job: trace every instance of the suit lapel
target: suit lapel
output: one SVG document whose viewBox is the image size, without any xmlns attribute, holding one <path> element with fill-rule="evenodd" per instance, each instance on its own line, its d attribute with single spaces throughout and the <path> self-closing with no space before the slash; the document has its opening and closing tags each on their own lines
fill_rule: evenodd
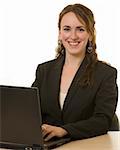
<svg viewBox="0 0 120 150">
<path fill-rule="evenodd" d="M 55 104 L 54 109 L 56 114 L 57 112 L 58 114 L 61 118 L 61 110 L 59 102 L 59 93 L 60 87 L 61 75 L 64 62 L 64 58 L 63 56 L 59 58 L 58 58 L 52 67 L 49 72 L 48 79 L 48 85 L 47 90 L 48 88 L 47 92 L 48 90 L 47 94 L 48 92 L 48 97 L 50 98 L 50 102 Z"/>
<path fill-rule="evenodd" d="M 67 107 L 72 99 L 74 95 L 79 88 L 81 88 L 78 84 L 79 81 L 77 80 L 81 78 L 84 73 L 86 69 L 86 67 L 87 61 L 85 57 L 82 63 L 78 69 L 78 71 L 76 73 L 70 86 L 67 94 L 64 102 L 63 110 L 65 111 Z"/>
<path fill-rule="evenodd" d="M 59 98 L 60 86 L 61 76 L 64 63 L 64 57 L 62 57 L 55 61 L 53 68 L 50 71 L 48 78 L 48 96 L 51 100 L 50 102 L 55 104 L 55 108 L 54 108 L 57 114 L 58 113 L 60 117 L 61 115 L 61 110 L 59 102 Z M 77 89 L 80 88 L 77 83 L 78 83 L 78 79 L 82 76 L 85 70 L 86 64 L 86 59 L 84 59 L 81 65 L 76 73 L 76 74 L 70 86 L 67 94 L 65 100 L 63 108 L 63 110 L 65 110 L 69 104 L 72 99 L 72 98 L 76 92 Z"/>
</svg>

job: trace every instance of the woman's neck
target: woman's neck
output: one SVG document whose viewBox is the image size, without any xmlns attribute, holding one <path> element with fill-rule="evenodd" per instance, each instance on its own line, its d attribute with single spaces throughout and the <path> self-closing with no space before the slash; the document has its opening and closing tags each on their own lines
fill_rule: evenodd
<svg viewBox="0 0 120 150">
<path fill-rule="evenodd" d="M 65 62 L 64 66 L 65 65 L 66 66 L 73 67 L 77 68 L 76 67 L 78 68 L 81 64 L 85 56 L 83 57 L 79 57 L 71 55 L 66 55 Z"/>
</svg>

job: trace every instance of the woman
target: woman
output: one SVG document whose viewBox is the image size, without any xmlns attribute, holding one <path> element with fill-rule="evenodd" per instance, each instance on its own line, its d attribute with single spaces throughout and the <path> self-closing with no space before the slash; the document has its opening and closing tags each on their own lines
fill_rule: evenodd
<svg viewBox="0 0 120 150">
<path fill-rule="evenodd" d="M 96 52 L 95 29 L 95 23 L 93 14 L 89 8 L 80 4 L 75 4 L 66 6 L 62 11 L 59 16 L 59 20 L 58 24 L 59 30 L 59 35 L 57 52 L 56 59 L 44 63 L 39 65 L 36 72 L 36 78 L 32 86 L 38 87 L 40 94 L 41 110 L 42 108 L 43 126 L 42 124 L 43 135 L 46 141 L 47 141 L 54 137 L 61 137 L 68 136 L 72 139 L 80 139 L 87 138 L 107 133 L 110 128 L 112 119 L 115 113 L 117 102 L 117 88 L 116 79 L 117 73 L 116 69 L 98 60 Z"/>
</svg>

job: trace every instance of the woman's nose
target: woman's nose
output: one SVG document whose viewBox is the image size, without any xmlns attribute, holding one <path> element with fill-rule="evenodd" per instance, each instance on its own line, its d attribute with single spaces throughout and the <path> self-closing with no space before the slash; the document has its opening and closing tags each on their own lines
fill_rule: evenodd
<svg viewBox="0 0 120 150">
<path fill-rule="evenodd" d="M 71 34 L 71 39 L 74 39 L 72 40 L 77 39 L 77 35 L 75 31 L 72 31 Z"/>
</svg>

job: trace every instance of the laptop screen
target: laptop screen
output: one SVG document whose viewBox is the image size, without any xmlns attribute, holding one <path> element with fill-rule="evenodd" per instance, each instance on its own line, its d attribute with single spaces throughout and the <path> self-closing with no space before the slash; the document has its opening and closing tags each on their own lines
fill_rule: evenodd
<svg viewBox="0 0 120 150">
<path fill-rule="evenodd" d="M 11 148 L 14 147 L 39 147 L 43 146 L 43 140 L 42 136 L 41 129 L 40 129 L 42 121 L 41 119 L 40 104 L 39 99 L 38 92 L 37 88 L 18 87 L 12 86 L 0 86 L 0 146 L 3 147 Z"/>
</svg>

